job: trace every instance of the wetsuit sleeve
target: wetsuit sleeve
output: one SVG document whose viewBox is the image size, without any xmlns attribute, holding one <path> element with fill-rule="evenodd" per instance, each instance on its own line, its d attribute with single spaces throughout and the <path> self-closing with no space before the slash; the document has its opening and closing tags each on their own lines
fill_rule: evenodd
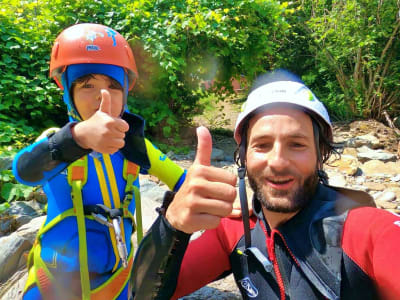
<svg viewBox="0 0 400 300">
<path fill-rule="evenodd" d="M 160 215 L 153 224 L 151 228 L 141 242 L 135 256 L 134 264 L 131 277 L 132 293 L 133 298 L 138 300 L 155 299 L 170 299 L 175 289 L 177 281 L 177 277 L 182 259 L 190 239 L 190 235 L 176 230 L 168 223 L 164 216 Z"/>
<path fill-rule="evenodd" d="M 378 292 L 383 299 L 400 299 L 400 286 L 399 282 L 400 274 L 400 216 L 380 209 L 365 207 L 351 210 L 344 225 L 342 241 L 342 246 L 344 251 L 350 258 L 353 261 L 368 275 L 377 286 Z"/>
<path fill-rule="evenodd" d="M 137 251 L 134 264 L 131 281 L 133 288 L 133 293 L 134 299 L 176 299 L 192 292 L 219 278 L 223 275 L 227 275 L 230 271 L 229 255 L 232 247 L 228 245 L 222 223 L 217 229 L 204 231 L 206 232 L 195 240 L 189 243 L 190 235 L 176 230 L 169 223 L 162 214 L 154 223 L 148 233 L 142 241 Z"/>
<path fill-rule="evenodd" d="M 56 132 L 53 132 L 17 153 L 13 161 L 13 174 L 18 181 L 24 184 L 33 186 L 43 184 L 68 166 L 72 162 L 89 153 L 92 150 L 81 148 L 75 141 L 72 136 L 71 127 L 75 123 L 69 123 Z"/>
<path fill-rule="evenodd" d="M 125 146 L 120 150 L 124 157 L 134 163 L 140 166 L 140 172 L 143 174 L 150 174 L 155 176 L 165 183 L 171 190 L 176 191 L 179 189 L 185 179 L 186 171 L 172 161 L 148 140 L 145 138 L 144 131 L 145 121 L 141 116 L 126 112 L 121 116 L 129 125 L 129 129 L 125 136 Z"/>
<path fill-rule="evenodd" d="M 225 236 L 224 221 L 230 221 L 223 218 L 220 225 L 215 229 L 207 230 L 198 238 L 189 243 L 188 247 L 183 259 L 180 270 L 176 289 L 172 298 L 170 299 L 178 299 L 178 298 L 189 294 L 214 281 L 224 277 L 231 273 L 231 267 L 229 257 L 232 251 L 233 245 L 227 240 L 231 238 Z"/>
<path fill-rule="evenodd" d="M 186 171 L 178 165 L 171 160 L 149 141 L 150 140 L 145 139 L 146 146 L 147 152 L 150 162 L 150 168 L 148 171 L 148 173 L 157 177 L 169 187 L 172 191 L 177 191 L 182 184 L 184 180 L 186 175 Z"/>
</svg>

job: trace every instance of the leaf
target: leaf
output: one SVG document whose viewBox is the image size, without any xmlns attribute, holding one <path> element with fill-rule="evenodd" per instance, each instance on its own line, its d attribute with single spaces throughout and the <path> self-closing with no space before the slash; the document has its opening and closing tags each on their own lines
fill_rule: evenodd
<svg viewBox="0 0 400 300">
<path fill-rule="evenodd" d="M 12 201 L 13 191 L 13 184 L 9 182 L 8 182 L 4 184 L 3 184 L 1 188 L 1 194 L 2 198 L 9 202 L 11 199 Z"/>
<path fill-rule="evenodd" d="M 9 208 L 10 208 L 10 204 L 7 202 L 3 203 L 1 203 L 0 206 L 0 214 L 1 214 L 6 210 Z"/>
</svg>

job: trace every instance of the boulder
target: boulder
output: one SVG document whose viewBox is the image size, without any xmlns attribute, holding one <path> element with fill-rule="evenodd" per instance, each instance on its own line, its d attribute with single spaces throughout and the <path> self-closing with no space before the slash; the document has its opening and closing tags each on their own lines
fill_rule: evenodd
<svg viewBox="0 0 400 300">
<path fill-rule="evenodd" d="M 358 158 L 360 162 L 365 162 L 369 160 L 379 160 L 385 162 L 393 161 L 393 162 L 397 160 L 396 154 L 391 153 L 383 150 L 373 150 L 365 146 L 364 146 L 357 149 L 358 152 L 357 157 Z"/>
<path fill-rule="evenodd" d="M 371 160 L 364 163 L 360 166 L 360 168 L 365 175 L 375 176 L 384 174 L 387 175 L 392 175 L 397 176 L 400 172 L 400 161 L 394 162 L 388 162 L 386 163 L 382 161 L 378 160 Z"/>
<path fill-rule="evenodd" d="M 342 172 L 348 175 L 352 176 L 356 174 L 358 170 L 359 164 L 358 160 L 353 156 L 351 155 L 342 155 L 339 157 L 341 158 L 328 163 L 330 166 L 336 168 Z"/>
<path fill-rule="evenodd" d="M 8 280 L 14 273 L 18 269 L 20 260 L 23 253 L 29 250 L 33 245 L 27 240 L 23 238 L 16 233 L 12 233 L 11 235 L 0 238 L 0 282 Z"/>
</svg>

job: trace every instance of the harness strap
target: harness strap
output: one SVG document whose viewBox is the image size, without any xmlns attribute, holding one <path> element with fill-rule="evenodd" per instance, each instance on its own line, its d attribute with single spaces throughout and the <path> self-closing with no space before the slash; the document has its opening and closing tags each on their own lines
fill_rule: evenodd
<svg viewBox="0 0 400 300">
<path fill-rule="evenodd" d="M 128 259 L 128 266 L 125 268 L 120 268 L 105 282 L 94 290 L 90 290 L 90 280 L 88 268 L 87 245 L 85 223 L 85 218 L 92 219 L 91 212 L 100 213 L 100 214 L 107 213 L 101 206 L 95 205 L 89 205 L 83 206 L 82 195 L 82 189 L 87 180 L 87 155 L 71 164 L 68 170 L 68 182 L 71 187 L 71 195 L 73 204 L 73 208 L 66 210 L 54 218 L 48 223 L 42 225 L 38 232 L 37 237 L 28 258 L 28 266 L 30 266 L 27 284 L 25 286 L 24 292 L 27 292 L 32 286 L 37 285 L 44 299 L 56 299 L 55 291 L 68 295 L 69 291 L 57 283 L 48 268 L 46 264 L 41 257 L 41 247 L 40 240 L 41 236 L 67 217 L 76 217 L 78 226 L 80 271 L 82 294 L 82 299 L 116 299 L 125 287 L 129 279 L 133 264 L 133 246 L 131 249 Z M 127 182 L 125 190 L 126 195 L 121 207 L 108 210 L 114 215 L 131 219 L 135 228 L 135 219 L 128 208 L 134 194 L 136 199 L 139 199 L 136 205 L 140 209 L 140 196 L 139 189 L 133 184 L 137 177 L 139 172 L 139 166 L 125 160 L 123 175 Z M 104 183 L 103 187 L 105 187 L 104 173 L 101 172 L 103 176 L 101 180 L 99 175 L 99 184 Z M 105 196 L 104 203 L 111 206 L 110 199 Z M 117 204 L 121 205 L 118 195 Z M 119 258 L 117 251 L 116 257 Z"/>
<path fill-rule="evenodd" d="M 93 158 L 94 163 L 99 182 L 101 193 L 103 198 L 103 202 L 107 207 L 112 208 L 111 203 L 108 191 L 107 186 L 106 180 L 104 175 L 103 168 L 101 163 L 97 158 Z M 117 247 L 116 238 L 114 230 L 110 227 L 109 228 L 109 232 L 113 249 L 116 260 L 114 266 L 112 270 L 114 272 L 117 268 L 119 264 L 120 260 Z M 105 155 L 102 156 L 105 157 Z"/>
<path fill-rule="evenodd" d="M 80 159 L 74 162 L 70 167 L 70 172 L 68 172 L 68 182 L 72 188 L 71 196 L 74 208 L 76 215 L 77 224 L 78 228 L 79 246 L 80 277 L 81 281 L 82 299 L 90 299 L 90 280 L 88 266 L 87 248 L 86 231 L 85 219 L 83 205 L 82 193 L 81 193 L 83 186 L 87 180 L 87 156 L 85 156 Z"/>
<path fill-rule="evenodd" d="M 130 277 L 131 272 L 133 264 L 133 251 L 131 251 L 128 262 L 128 266 L 125 268 L 119 268 L 119 270 L 113 274 L 111 278 L 104 284 L 93 290 L 91 296 L 91 300 L 115 299 L 122 291 L 126 285 Z"/>
<path fill-rule="evenodd" d="M 126 182 L 125 192 L 126 196 L 123 204 L 125 208 L 125 211 L 129 212 L 127 208 L 130 203 L 134 194 L 135 198 L 136 218 L 136 229 L 137 239 L 138 245 L 143 237 L 142 213 L 141 206 L 141 202 L 140 193 L 137 187 L 136 188 L 133 184 L 137 177 L 139 173 L 139 166 L 135 164 L 128 160 L 124 160 L 123 175 Z"/>
</svg>

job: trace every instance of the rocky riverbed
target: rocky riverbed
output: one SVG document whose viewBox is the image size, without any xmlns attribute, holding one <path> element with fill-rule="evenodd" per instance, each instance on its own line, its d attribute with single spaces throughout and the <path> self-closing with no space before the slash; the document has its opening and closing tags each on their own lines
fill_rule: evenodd
<svg viewBox="0 0 400 300">
<path fill-rule="evenodd" d="M 325 167 L 332 185 L 364 190 L 372 195 L 378 207 L 396 213 L 400 213 L 400 139 L 391 128 L 375 121 L 358 121 L 348 124 L 335 124 L 335 141 L 342 144 L 343 150 L 341 157 L 333 157 Z M 26 264 L 27 254 L 33 243 L 37 230 L 45 218 L 44 213 L 45 198 L 40 190 L 32 196 L 30 201 L 22 201 L 11 203 L 11 207 L 0 216 L 0 299 L 20 299 L 26 279 Z M 141 187 L 144 224 L 145 229 L 149 228 L 156 216 L 155 207 L 159 206 L 166 187 L 155 178 L 148 176 L 141 176 Z M 227 278 L 217 281 L 182 299 L 241 299 L 240 295 L 232 277 L 228 276 Z M 232 154 L 235 147 L 234 139 L 224 136 L 213 136 L 214 147 L 213 151 L 212 164 L 236 172 Z M 190 166 L 194 158 L 194 152 L 184 155 L 168 154 L 172 159 L 185 168 Z"/>
</svg>

